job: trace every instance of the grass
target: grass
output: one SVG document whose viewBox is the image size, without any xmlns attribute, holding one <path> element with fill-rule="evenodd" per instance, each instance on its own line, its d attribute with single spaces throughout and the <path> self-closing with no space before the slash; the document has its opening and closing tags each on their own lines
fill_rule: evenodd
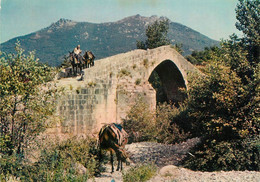
<svg viewBox="0 0 260 182">
<path fill-rule="evenodd" d="M 121 69 L 117 76 L 117 77 L 121 78 L 119 77 L 130 76 L 131 78 L 131 72 L 125 69 Z"/>
<path fill-rule="evenodd" d="M 141 79 L 139 77 L 135 82 L 136 85 L 140 85 L 141 81 Z"/>
<path fill-rule="evenodd" d="M 128 171 L 124 172 L 123 173 L 123 182 L 142 182 L 146 181 L 150 179 L 155 175 L 157 171 L 157 167 L 153 164 L 145 164 L 137 166 L 136 166 L 129 169 Z"/>
</svg>

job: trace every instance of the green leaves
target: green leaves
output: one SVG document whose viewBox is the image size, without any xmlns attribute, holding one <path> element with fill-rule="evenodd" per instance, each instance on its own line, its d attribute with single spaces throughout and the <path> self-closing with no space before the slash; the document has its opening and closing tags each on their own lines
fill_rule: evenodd
<svg viewBox="0 0 260 182">
<path fill-rule="evenodd" d="M 208 64 L 202 68 L 204 75 L 194 76 L 190 81 L 190 86 L 188 103 L 187 107 L 191 116 L 197 121 L 196 128 L 200 128 L 200 135 L 203 136 L 201 144 L 193 151 L 195 158 L 190 158 L 185 162 L 188 167 L 198 170 L 207 170 L 211 171 L 218 170 L 259 170 L 259 127 L 260 129 L 259 114 L 259 90 L 260 81 L 259 70 L 259 26 L 259 18 L 260 2 L 253 0 L 240 0 L 236 10 L 239 23 L 236 24 L 237 28 L 245 33 L 242 39 L 233 34 L 229 40 L 222 41 L 221 48 L 211 51 L 205 50 L 204 52 L 193 55 L 194 57 L 198 57 L 200 61 Z M 256 143 L 256 145 L 251 143 L 252 142 Z"/>
<path fill-rule="evenodd" d="M 236 12 L 236 17 L 238 21 L 236 24 L 237 29 L 242 31 L 244 33 L 244 37 L 242 38 L 242 42 L 249 53 L 248 56 L 247 56 L 252 66 L 256 66 L 257 63 L 259 63 L 260 57 L 260 1 L 258 0 L 239 0 L 239 4 L 237 5 Z"/>
<path fill-rule="evenodd" d="M 169 45 L 170 43 L 169 38 L 168 40 L 167 35 L 169 28 L 169 21 L 168 19 L 164 19 L 166 20 L 158 21 L 156 20 L 155 22 L 147 27 L 146 32 L 147 39 L 145 42 L 141 41 L 137 41 L 137 48 L 142 49 L 151 49 L 159 47 L 165 45 Z"/>
<path fill-rule="evenodd" d="M 15 152 L 22 153 L 24 148 L 26 147 L 29 141 L 45 129 L 46 125 L 46 119 L 53 114 L 55 106 L 55 99 L 57 90 L 53 84 L 45 84 L 49 81 L 53 79 L 56 73 L 54 69 L 38 63 L 38 61 L 35 57 L 33 52 L 29 53 L 29 55 L 24 55 L 24 51 L 21 47 L 19 41 L 16 45 L 16 54 L 10 54 L 2 53 L 0 59 L 0 125 L 0 136 L 8 136 Z M 1 148 L 0 152 L 6 153 Z"/>
<path fill-rule="evenodd" d="M 260 40 L 260 1 L 258 0 L 239 0 L 239 4 L 237 5 L 236 12 L 236 17 L 238 21 L 236 24 L 237 29 L 240 30 L 246 35 L 247 41 L 258 44 L 259 46 Z"/>
</svg>

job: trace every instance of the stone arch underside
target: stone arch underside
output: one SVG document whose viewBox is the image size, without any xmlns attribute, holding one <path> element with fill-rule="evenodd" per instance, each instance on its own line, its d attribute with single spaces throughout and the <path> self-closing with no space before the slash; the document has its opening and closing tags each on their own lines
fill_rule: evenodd
<svg viewBox="0 0 260 182">
<path fill-rule="evenodd" d="M 154 69 L 149 78 L 148 81 L 152 84 L 156 91 L 156 102 L 170 102 L 174 104 L 176 104 L 183 101 L 184 100 L 186 95 L 185 96 L 184 92 L 186 89 L 185 81 L 180 71 L 174 62 L 170 60 L 164 60 Z M 158 82 L 156 83 L 153 82 Z"/>
</svg>

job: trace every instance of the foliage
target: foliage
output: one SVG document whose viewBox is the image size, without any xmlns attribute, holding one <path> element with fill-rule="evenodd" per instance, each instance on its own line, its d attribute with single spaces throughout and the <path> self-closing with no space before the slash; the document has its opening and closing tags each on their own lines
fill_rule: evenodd
<svg viewBox="0 0 260 182">
<path fill-rule="evenodd" d="M 185 127 L 186 121 L 184 120 L 178 120 L 178 116 L 180 119 L 181 114 L 180 113 L 184 111 L 183 105 L 178 108 L 174 106 L 171 104 L 162 103 L 157 106 L 156 111 L 156 121 L 155 125 L 156 135 L 156 141 L 160 143 L 174 143 L 183 141 L 189 137 L 189 132 L 186 132 Z"/>
<path fill-rule="evenodd" d="M 5 154 L 1 154 L 0 152 L 0 181 L 5 181 L 6 178 L 16 175 L 22 168 L 23 170 L 22 160 L 22 156 L 14 153 L 10 154 L 12 155 Z"/>
<path fill-rule="evenodd" d="M 220 48 L 216 46 L 211 46 L 213 47 L 205 47 L 203 51 L 193 51 L 191 55 L 186 56 L 186 59 L 190 62 L 195 65 L 203 65 L 207 64 L 208 60 L 211 59 L 211 58 L 213 54 L 218 54 L 218 56 L 221 52 L 221 49 Z"/>
<path fill-rule="evenodd" d="M 41 150 L 41 154 L 37 162 L 32 164 L 28 163 L 22 163 L 17 156 L 9 156 L 5 155 L 1 161 L 1 169 L 0 174 L 5 174 L 1 176 L 7 178 L 9 173 L 14 175 L 23 181 L 85 181 L 93 176 L 99 169 L 97 157 L 98 155 L 98 151 L 95 139 L 91 138 L 83 139 L 76 138 L 72 138 L 67 140 L 60 143 L 55 144 L 51 144 Z M 82 168 L 86 168 L 84 173 Z"/>
<path fill-rule="evenodd" d="M 141 79 L 139 78 L 137 79 L 136 79 L 135 83 L 136 85 L 140 85 L 141 81 Z"/>
<path fill-rule="evenodd" d="M 172 46 L 178 53 L 183 54 L 184 51 L 182 50 L 183 46 L 183 44 L 179 43 L 181 44 L 177 43 Z"/>
<path fill-rule="evenodd" d="M 68 58 L 65 54 L 63 58 L 64 59 L 60 67 L 65 68 L 67 68 L 71 66 L 71 62 L 69 58 L 69 56 Z"/>
<path fill-rule="evenodd" d="M 148 59 L 144 59 L 143 62 L 144 67 L 147 68 L 148 68 L 149 64 L 149 63 Z"/>
<path fill-rule="evenodd" d="M 167 19 L 159 21 L 156 20 L 153 24 L 147 26 L 146 33 L 147 39 L 145 42 L 141 41 L 137 41 L 137 45 L 136 43 L 138 49 L 151 49 L 159 47 L 165 45 L 169 45 L 170 43 L 169 39 L 168 39 L 167 35 L 169 28 L 169 20 Z"/>
<path fill-rule="evenodd" d="M 232 170 L 238 170 L 242 171 L 247 170 L 255 170 L 259 171 L 260 167 L 259 161 L 260 161 L 259 151 L 260 151 L 259 147 L 260 137 L 252 139 L 241 140 L 221 141 L 219 142 L 214 139 L 213 140 L 208 138 L 204 140 L 194 149 L 195 153 L 195 158 L 191 157 L 186 161 L 184 166 L 189 168 L 193 170 L 212 171 L 216 171 L 223 170 L 227 171 Z"/>
<path fill-rule="evenodd" d="M 212 129 L 209 133 L 220 139 L 218 136 L 222 134 L 223 130 L 229 130 L 229 134 L 237 138 L 238 134 L 237 126 L 242 127 L 240 122 L 234 122 L 234 113 L 237 113 L 240 106 L 248 94 L 246 90 L 241 87 L 241 81 L 233 71 L 228 67 L 226 67 L 220 64 L 216 63 L 207 66 L 207 70 L 209 75 L 205 75 L 197 77 L 191 82 L 192 88 L 189 92 L 189 101 L 188 106 L 191 111 L 191 115 L 195 117 L 201 121 L 200 128 L 201 134 Z"/>
<path fill-rule="evenodd" d="M 216 59 L 210 60 L 210 64 L 207 65 L 205 70 L 204 75 L 197 76 L 191 80 L 190 84 L 191 88 L 188 93 L 189 95 L 187 108 L 189 115 L 196 123 L 193 130 L 199 129 L 199 136 L 203 136 L 202 144 L 195 149 L 194 151 L 196 158 L 189 157 L 191 158 L 185 164 L 193 169 L 202 170 L 229 170 L 234 169 L 239 170 L 243 169 L 254 170 L 259 170 L 258 166 L 254 164 L 253 160 L 259 160 L 259 157 L 255 157 L 259 154 L 259 149 L 244 142 L 250 138 L 259 135 L 259 114 L 256 109 L 259 108 L 259 91 L 256 90 L 257 86 L 259 87 L 259 76 L 255 75 L 253 80 L 246 79 L 243 74 L 237 75 L 245 70 L 240 66 L 235 69 L 230 66 L 230 60 L 234 60 L 233 54 L 225 54 L 225 57 L 221 56 Z M 241 63 L 248 63 L 245 58 Z M 243 54 L 239 58 L 244 59 Z M 253 156 L 248 155 L 249 151 Z M 239 65 L 239 62 L 235 62 Z"/>
<path fill-rule="evenodd" d="M 132 76 L 130 71 L 129 71 L 126 69 L 122 69 L 118 72 L 117 77 L 122 78 L 120 77 L 130 76 L 131 77 Z"/>
<path fill-rule="evenodd" d="M 84 139 L 73 138 L 62 142 L 60 144 L 54 145 L 48 149 L 43 149 L 39 161 L 33 165 L 32 169 L 27 173 L 31 175 L 26 177 L 30 179 L 44 181 L 80 181 L 85 180 L 94 175 L 97 165 L 97 154 L 98 152 L 95 140 L 90 138 Z M 86 174 L 80 174 L 78 170 L 76 170 L 76 164 L 82 164 L 86 169 Z M 37 170 L 37 173 L 33 172 Z"/>
<path fill-rule="evenodd" d="M 49 116 L 53 115 L 55 108 L 55 99 L 57 95 L 57 89 L 53 84 L 49 83 L 54 77 L 56 73 L 54 69 L 41 64 L 34 58 L 34 53 L 30 53 L 28 56 L 24 55 L 19 43 L 16 44 L 16 55 L 2 53 L 0 60 L 0 134 L 1 144 L 6 147 L 0 149 L 0 153 L 12 155 L 12 153 L 23 154 L 24 149 L 29 145 L 38 134 L 44 131 L 48 123 L 46 122 Z"/>
<path fill-rule="evenodd" d="M 163 103 L 158 105 L 156 111 L 151 111 L 148 104 L 144 100 L 143 98 L 138 98 L 133 106 L 132 106 L 123 122 L 123 126 L 126 131 L 129 135 L 129 142 L 154 141 L 162 143 L 173 143 L 183 141 L 190 136 L 185 127 L 186 123 L 181 119 L 184 116 L 179 113 L 184 111 L 184 108 L 182 107 L 177 108 L 170 104 Z"/>
<path fill-rule="evenodd" d="M 220 170 L 260 170 L 259 164 L 260 160 L 259 155 L 260 151 L 259 144 L 259 130 L 260 126 L 259 117 L 259 101 L 260 95 L 259 88 L 260 82 L 259 67 L 260 65 L 252 51 L 252 47 L 257 46 L 259 38 L 259 27 L 254 26 L 259 23 L 259 2 L 253 1 L 241 0 L 237 7 L 237 17 L 239 21 L 237 25 L 244 33 L 242 40 L 235 35 L 231 35 L 230 40 L 223 41 L 220 49 L 209 52 L 205 58 L 208 64 L 203 68 L 204 75 L 197 75 L 190 80 L 190 90 L 188 91 L 189 97 L 187 103 L 187 110 L 189 114 L 196 122 L 195 128 L 199 129 L 199 135 L 203 136 L 201 144 L 196 147 L 193 152 L 195 157 L 188 157 L 185 162 L 185 166 L 198 170 L 205 170 L 209 171 Z"/>
<path fill-rule="evenodd" d="M 236 17 L 238 21 L 236 24 L 237 29 L 243 32 L 245 37 L 241 40 L 245 43 L 246 46 L 245 46 L 248 51 L 249 52 L 248 57 L 250 64 L 256 64 L 260 59 L 260 30 L 260 4 L 259 0 L 239 0 L 239 4 L 237 5 L 236 12 Z"/>
<path fill-rule="evenodd" d="M 133 181 L 137 182 L 141 182 L 148 181 L 150 179 L 156 174 L 157 168 L 155 165 L 151 164 L 143 164 L 145 165 L 141 165 L 130 168 L 128 171 L 124 172 L 123 173 L 123 182 L 133 182 Z"/>
<path fill-rule="evenodd" d="M 154 118 L 154 114 L 151 113 L 147 104 L 142 97 L 139 97 L 136 101 L 136 103 L 132 106 L 123 122 L 123 127 L 129 135 L 129 143 L 133 142 L 142 141 L 152 140 L 152 139 L 155 134 L 154 128 L 155 124 Z"/>
</svg>

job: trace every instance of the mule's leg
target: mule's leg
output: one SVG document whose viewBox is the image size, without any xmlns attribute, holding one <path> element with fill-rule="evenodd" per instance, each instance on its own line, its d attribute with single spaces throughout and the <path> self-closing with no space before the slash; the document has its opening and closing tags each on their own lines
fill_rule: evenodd
<svg viewBox="0 0 260 182">
<path fill-rule="evenodd" d="M 113 160 L 113 154 L 111 150 L 110 152 L 111 160 L 110 158 L 112 169 L 111 173 L 115 172 L 114 171 Z"/>
<path fill-rule="evenodd" d="M 122 162 L 121 157 L 119 153 L 117 153 L 117 158 L 118 162 L 117 171 L 121 170 L 122 172 Z"/>
<path fill-rule="evenodd" d="M 74 65 L 73 68 L 73 76 L 77 75 L 76 74 L 76 68 L 77 70 L 76 65 Z"/>
<path fill-rule="evenodd" d="M 80 65 L 78 63 L 77 70 L 77 75 L 76 75 L 77 77 L 79 72 L 80 74 Z"/>
<path fill-rule="evenodd" d="M 76 64 L 73 69 L 73 73 L 74 75 L 72 76 L 75 76 L 76 72 Z"/>
<path fill-rule="evenodd" d="M 122 163 L 120 159 L 118 159 L 118 163 L 117 170 L 118 172 L 120 170 L 121 164 Z M 122 169 L 121 168 L 121 170 L 122 170 Z"/>
<path fill-rule="evenodd" d="M 82 73 L 82 66 L 84 65 L 80 65 L 80 76 Z"/>
</svg>

